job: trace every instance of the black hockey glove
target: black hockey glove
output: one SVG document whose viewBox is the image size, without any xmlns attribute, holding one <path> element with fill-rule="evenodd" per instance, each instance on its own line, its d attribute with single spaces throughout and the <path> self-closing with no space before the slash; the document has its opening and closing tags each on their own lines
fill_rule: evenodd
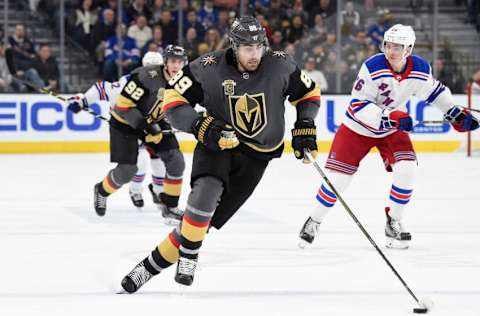
<svg viewBox="0 0 480 316">
<path fill-rule="evenodd" d="M 316 140 L 316 127 L 312 119 L 303 119 L 301 120 L 297 120 L 294 125 L 294 129 L 292 129 L 292 145 L 294 152 L 295 157 L 298 159 L 303 159 L 303 163 L 308 163 L 312 162 L 305 158 L 304 152 L 306 148 L 309 150 L 314 158 L 316 158 L 318 151 Z"/>
<path fill-rule="evenodd" d="M 236 135 L 234 130 L 231 126 L 208 115 L 205 115 L 195 120 L 192 126 L 196 139 L 203 144 L 208 148 L 212 150 L 219 151 L 227 149 L 232 149 L 239 145 L 239 141 Z"/>
<path fill-rule="evenodd" d="M 160 143 L 163 137 L 162 129 L 160 127 L 158 123 L 154 123 L 152 124 L 148 124 L 145 129 L 145 133 L 147 134 L 145 137 L 145 142 L 151 142 L 156 144 Z"/>
</svg>

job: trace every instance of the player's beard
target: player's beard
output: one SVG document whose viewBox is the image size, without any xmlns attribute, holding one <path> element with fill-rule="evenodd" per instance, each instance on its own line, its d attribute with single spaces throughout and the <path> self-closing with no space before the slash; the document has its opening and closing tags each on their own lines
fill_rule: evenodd
<svg viewBox="0 0 480 316">
<path fill-rule="evenodd" d="M 240 68 L 242 68 L 246 71 L 247 71 L 251 72 L 256 70 L 257 69 L 259 65 L 261 60 L 259 59 L 252 58 L 248 60 L 244 63 L 240 61 Z"/>
</svg>

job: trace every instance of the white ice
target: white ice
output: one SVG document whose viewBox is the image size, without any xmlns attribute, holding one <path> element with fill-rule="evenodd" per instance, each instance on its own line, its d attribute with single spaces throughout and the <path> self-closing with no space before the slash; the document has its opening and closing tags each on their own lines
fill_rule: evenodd
<svg viewBox="0 0 480 316">
<path fill-rule="evenodd" d="M 135 295 L 118 295 L 121 279 L 162 240 L 170 228 L 164 226 L 145 189 L 146 206 L 140 211 L 132 206 L 125 187 L 110 198 L 105 218 L 97 218 L 92 207 L 92 186 L 103 177 L 112 165 L 105 154 L 86 155 L 0 155 L 0 172 L 2 179 L 0 194 L 0 315 L 206 315 L 210 316 L 221 315 L 411 315 L 415 302 L 341 206 L 337 204 L 322 225 L 320 233 L 313 246 L 303 251 L 297 248 L 297 236 L 300 228 L 314 205 L 320 177 L 312 166 L 301 164 L 290 155 L 273 161 L 253 196 L 225 228 L 208 235 L 201 252 L 200 267 L 193 286 L 185 290 L 178 287 L 173 280 L 174 266 L 154 278 Z M 384 247 L 384 209 L 390 189 L 390 175 L 383 171 L 381 160 L 377 154 L 371 154 L 364 161 L 351 186 L 344 195 L 346 201 L 410 287 L 419 298 L 428 297 L 436 304 L 430 315 L 480 315 L 480 191 L 478 183 L 480 176 L 480 159 L 467 159 L 463 154 L 420 154 L 415 190 L 407 211 L 406 222 L 414 237 L 409 250 L 391 250 Z M 184 205 L 190 187 L 185 184 L 180 205 Z M 190 170 L 191 155 L 187 155 L 186 184 Z"/>
</svg>

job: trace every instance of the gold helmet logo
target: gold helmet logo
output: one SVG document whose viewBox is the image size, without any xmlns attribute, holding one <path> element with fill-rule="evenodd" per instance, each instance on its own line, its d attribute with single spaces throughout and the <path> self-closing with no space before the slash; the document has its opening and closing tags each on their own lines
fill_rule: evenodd
<svg viewBox="0 0 480 316">
<path fill-rule="evenodd" d="M 265 105 L 265 97 L 263 93 L 252 95 L 246 94 L 242 96 L 229 96 L 229 100 L 231 111 L 232 122 L 238 132 L 247 137 L 252 138 L 254 137 L 264 129 L 267 124 L 266 110 Z"/>
</svg>

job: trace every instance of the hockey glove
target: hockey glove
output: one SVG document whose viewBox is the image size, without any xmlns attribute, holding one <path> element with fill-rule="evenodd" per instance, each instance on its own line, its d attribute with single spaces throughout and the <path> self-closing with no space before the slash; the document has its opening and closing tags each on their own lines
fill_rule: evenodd
<svg viewBox="0 0 480 316">
<path fill-rule="evenodd" d="M 310 163 L 310 161 L 305 157 L 304 152 L 307 148 L 315 159 L 318 154 L 318 150 L 316 140 L 316 127 L 314 123 L 313 119 L 303 119 L 301 120 L 297 120 L 294 125 L 294 129 L 292 129 L 292 147 L 294 151 L 294 154 L 297 159 L 303 159 L 303 163 Z"/>
<path fill-rule="evenodd" d="M 146 132 L 145 142 L 155 143 L 156 144 L 160 143 L 163 137 L 163 134 L 161 129 L 157 122 L 153 124 L 147 125 L 145 132 Z"/>
<path fill-rule="evenodd" d="M 84 109 L 88 109 L 88 103 L 86 99 L 83 94 L 78 94 L 74 96 L 73 96 L 68 99 L 68 104 L 67 109 L 73 112 L 73 113 L 77 113 Z"/>
<path fill-rule="evenodd" d="M 463 108 L 456 106 L 454 106 L 448 110 L 444 116 L 445 120 L 449 121 L 457 132 L 464 132 L 474 130 L 479 127 L 479 123 L 478 119 L 473 116 L 468 109 Z"/>
<path fill-rule="evenodd" d="M 406 132 L 412 131 L 413 127 L 413 121 L 409 114 L 405 112 L 401 111 L 393 111 L 391 112 L 385 111 L 382 116 L 381 125 L 381 129 L 393 129 L 395 128 L 401 131 L 408 131 Z"/>
<path fill-rule="evenodd" d="M 205 115 L 195 120 L 192 126 L 196 139 L 203 144 L 208 148 L 215 151 L 219 151 L 227 149 L 233 149 L 239 145 L 239 141 L 236 135 L 234 130 L 231 126 L 216 119 L 209 115 Z"/>
</svg>

